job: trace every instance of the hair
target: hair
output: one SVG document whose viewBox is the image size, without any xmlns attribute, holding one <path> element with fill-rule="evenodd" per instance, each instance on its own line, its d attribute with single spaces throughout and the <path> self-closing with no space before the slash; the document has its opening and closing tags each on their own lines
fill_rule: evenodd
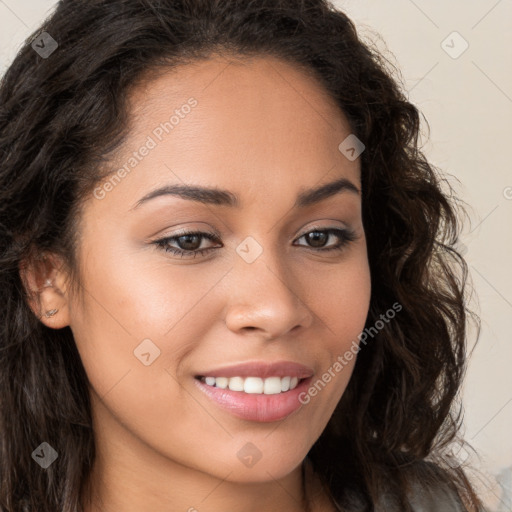
<svg viewBox="0 0 512 512">
<path fill-rule="evenodd" d="M 83 510 L 79 495 L 96 457 L 87 377 L 70 328 L 52 329 L 43 324 L 29 305 L 27 289 L 19 270 L 25 262 L 52 253 L 62 256 L 72 272 L 72 284 L 80 289 L 78 258 L 80 206 L 107 172 L 105 162 L 122 144 L 130 130 L 130 93 L 158 72 L 220 55 L 244 59 L 254 56 L 277 57 L 314 76 L 345 114 L 351 130 L 367 148 L 360 154 L 363 216 L 373 292 L 364 330 L 369 330 L 380 321 L 382 327 L 359 352 L 351 379 L 326 428 L 307 455 L 338 511 L 374 511 L 384 494 L 400 510 L 413 511 L 408 492 L 413 479 L 432 489 L 448 486 L 470 510 L 479 510 L 482 505 L 462 464 L 456 464 L 446 451 L 458 439 L 463 417 L 459 393 L 467 365 L 467 319 L 480 319 L 467 308 L 467 265 L 457 248 L 461 226 L 457 210 L 461 201 L 441 188 L 444 180 L 420 149 L 420 112 L 407 99 L 392 64 L 371 44 L 361 40 L 352 21 L 326 0 L 61 0 L 39 29 L 27 39 L 0 82 L 0 368 L 0 511 L 74 512 Z M 43 471 L 30 455 L 44 441 L 56 450 L 59 459 Z M 30 44 L 44 30 L 58 42 L 58 48 L 47 58 L 42 58 Z M 402 308 L 391 321 L 382 322 L 382 314 L 397 302 Z"/>
</svg>

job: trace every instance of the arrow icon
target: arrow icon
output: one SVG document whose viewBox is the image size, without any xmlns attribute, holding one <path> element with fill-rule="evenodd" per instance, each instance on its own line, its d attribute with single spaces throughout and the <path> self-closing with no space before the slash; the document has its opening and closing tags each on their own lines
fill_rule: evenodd
<svg viewBox="0 0 512 512">
<path fill-rule="evenodd" d="M 157 345 L 150 340 L 152 339 L 146 338 L 134 349 L 134 355 L 138 358 L 140 362 L 146 366 L 150 365 L 159 357 L 161 352 Z"/>
<path fill-rule="evenodd" d="M 53 447 L 46 442 L 42 442 L 39 446 L 37 446 L 31 454 L 32 459 L 38 463 L 43 469 L 47 469 L 58 457 L 58 453 L 53 449 Z"/>
<path fill-rule="evenodd" d="M 262 457 L 262 453 L 254 444 L 249 442 L 244 445 L 237 453 L 237 456 L 242 463 L 249 468 L 252 468 Z"/>
<path fill-rule="evenodd" d="M 468 41 L 457 31 L 454 31 L 449 34 L 446 37 L 440 44 L 441 48 L 453 59 L 457 59 L 468 49 L 469 45 Z"/>
<path fill-rule="evenodd" d="M 44 59 L 48 58 L 58 47 L 57 41 L 51 37 L 51 35 L 46 32 L 42 32 L 35 37 L 31 44 L 32 48 Z"/>
<path fill-rule="evenodd" d="M 262 254 L 263 250 L 260 244 L 252 237 L 248 236 L 237 246 L 236 251 L 246 262 L 250 264 L 254 261 Z"/>
<path fill-rule="evenodd" d="M 359 140 L 355 134 L 350 134 L 339 144 L 338 149 L 348 160 L 353 161 L 364 151 L 365 147 L 361 140 Z"/>
</svg>

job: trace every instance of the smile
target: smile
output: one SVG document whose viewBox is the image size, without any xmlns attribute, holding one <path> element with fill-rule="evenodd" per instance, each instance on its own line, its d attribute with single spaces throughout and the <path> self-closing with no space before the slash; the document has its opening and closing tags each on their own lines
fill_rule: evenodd
<svg viewBox="0 0 512 512">
<path fill-rule="evenodd" d="M 199 379 L 208 386 L 251 394 L 261 394 L 270 395 L 283 393 L 296 388 L 300 380 L 295 376 L 288 376 L 280 377 L 276 376 L 268 377 L 264 379 L 260 377 L 250 376 L 244 378 L 240 376 L 228 377 L 216 377 L 208 376 L 206 377 L 200 376 Z"/>
<path fill-rule="evenodd" d="M 206 377 L 198 376 L 193 380 L 201 391 L 215 405 L 229 414 L 243 420 L 254 422 L 272 422 L 282 420 L 303 407 L 303 403 L 299 399 L 302 393 L 306 392 L 313 377 L 301 379 L 294 377 L 270 377 L 263 379 L 259 377 L 249 377 L 243 378 L 235 376 L 230 378 L 224 377 L 209 377 L 209 383 L 215 378 L 215 385 L 207 384 Z M 282 391 L 283 385 L 286 390 L 288 379 L 290 386 L 287 391 Z M 265 385 L 269 391 L 274 391 L 274 393 L 265 393 Z M 224 387 L 217 386 L 219 382 Z M 229 388 L 234 386 L 235 390 Z M 249 391 L 245 391 L 246 386 Z"/>
</svg>

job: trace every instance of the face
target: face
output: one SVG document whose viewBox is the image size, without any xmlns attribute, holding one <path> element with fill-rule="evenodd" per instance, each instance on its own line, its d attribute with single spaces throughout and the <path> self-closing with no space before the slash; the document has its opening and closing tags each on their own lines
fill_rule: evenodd
<svg viewBox="0 0 512 512">
<path fill-rule="evenodd" d="M 298 466 L 324 429 L 348 383 L 356 358 L 339 367 L 334 364 L 353 346 L 364 326 L 370 302 L 370 277 L 361 208 L 360 160 L 347 158 L 337 147 L 352 133 L 346 119 L 315 80 L 282 61 L 257 57 L 243 63 L 214 58 L 163 74 L 135 91 L 131 104 L 133 123 L 130 135 L 112 166 L 114 173 L 97 187 L 82 209 L 79 254 L 82 297 L 68 295 L 67 318 L 90 382 L 96 436 L 158 467 L 173 464 L 237 482 L 262 481 L 285 476 Z M 198 193 L 184 190 L 180 197 L 175 186 L 205 187 L 216 191 Z M 307 194 L 332 182 L 339 182 L 329 193 Z"/>
</svg>

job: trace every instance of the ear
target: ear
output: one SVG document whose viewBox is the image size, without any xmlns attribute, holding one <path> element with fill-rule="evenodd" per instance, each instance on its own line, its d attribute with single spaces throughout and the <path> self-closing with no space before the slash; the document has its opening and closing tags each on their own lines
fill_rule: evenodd
<svg viewBox="0 0 512 512">
<path fill-rule="evenodd" d="M 62 259 L 55 254 L 41 253 L 20 262 L 19 267 L 20 277 L 28 296 L 28 304 L 36 316 L 48 327 L 58 329 L 69 325 L 69 304 L 68 284 L 69 274 Z"/>
</svg>

